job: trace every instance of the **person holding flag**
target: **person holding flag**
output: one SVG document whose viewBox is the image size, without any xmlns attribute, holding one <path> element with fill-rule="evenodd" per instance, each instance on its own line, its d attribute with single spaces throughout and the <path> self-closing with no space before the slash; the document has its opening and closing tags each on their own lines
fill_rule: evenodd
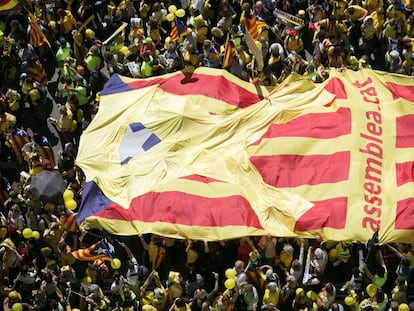
<svg viewBox="0 0 414 311">
<path fill-rule="evenodd" d="M 242 12 L 240 20 L 240 24 L 242 29 L 247 27 L 247 29 L 255 41 L 259 38 L 260 28 L 264 27 L 268 27 L 269 26 L 265 22 L 258 19 L 257 15 L 255 10 L 251 8 L 250 4 L 248 2 L 244 2 L 242 6 Z"/>
</svg>

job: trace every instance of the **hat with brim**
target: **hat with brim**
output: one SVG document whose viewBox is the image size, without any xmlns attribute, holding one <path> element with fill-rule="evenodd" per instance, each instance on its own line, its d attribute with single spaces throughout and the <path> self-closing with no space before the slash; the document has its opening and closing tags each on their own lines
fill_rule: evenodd
<svg viewBox="0 0 414 311">
<path fill-rule="evenodd" d="M 14 242 L 11 239 L 7 238 L 5 240 L 0 243 L 0 246 L 2 246 L 6 247 L 10 249 L 13 249 L 15 246 Z"/>
</svg>

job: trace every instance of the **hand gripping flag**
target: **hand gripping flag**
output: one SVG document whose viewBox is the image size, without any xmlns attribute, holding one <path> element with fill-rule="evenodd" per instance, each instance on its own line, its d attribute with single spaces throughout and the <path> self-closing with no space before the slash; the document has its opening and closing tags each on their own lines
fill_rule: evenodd
<svg viewBox="0 0 414 311">
<path fill-rule="evenodd" d="M 368 70 L 339 72 L 331 70 L 329 79 L 322 84 L 315 84 L 300 76 L 292 74 L 285 82 L 270 93 L 268 89 L 241 81 L 223 70 L 202 68 L 191 72 L 179 72 L 163 76 L 136 80 L 113 75 L 102 92 L 100 110 L 81 138 L 77 163 L 84 171 L 87 179 L 77 220 L 85 228 L 99 228 L 115 234 L 126 235 L 149 232 L 170 237 L 215 240 L 270 233 L 275 236 L 320 236 L 326 239 L 366 241 L 378 230 L 380 243 L 395 241 L 411 242 L 414 228 L 411 218 L 414 213 L 412 149 L 414 145 L 414 86 L 411 78 Z"/>
<path fill-rule="evenodd" d="M 75 251 L 72 252 L 72 255 L 77 259 L 81 261 L 94 261 L 99 259 L 101 260 L 105 260 L 110 261 L 112 258 L 111 254 L 107 247 L 104 243 L 103 241 L 100 241 L 95 243 L 87 248 L 83 249 L 79 249 Z"/>
</svg>

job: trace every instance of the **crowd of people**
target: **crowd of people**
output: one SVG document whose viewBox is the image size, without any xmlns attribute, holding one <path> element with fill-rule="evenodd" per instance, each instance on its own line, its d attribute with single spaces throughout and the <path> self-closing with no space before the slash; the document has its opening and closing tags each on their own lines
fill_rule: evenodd
<svg viewBox="0 0 414 311">
<path fill-rule="evenodd" d="M 332 70 L 357 70 L 371 68 L 406 75 L 413 75 L 414 56 L 413 51 L 414 26 L 413 3 L 399 0 L 276 0 L 253 0 L 110 1 L 69 0 L 61 1 L 37 1 L 22 0 L 13 11 L 0 11 L 0 202 L 0 295 L 3 301 L 3 310 L 252 310 L 414 310 L 409 298 L 414 264 L 414 252 L 410 244 L 378 245 L 375 236 L 368 243 L 323 241 L 318 239 L 279 238 L 268 236 L 214 242 L 171 239 L 150 234 L 129 238 L 106 235 L 103 242 L 101 232 L 79 230 L 73 220 L 74 214 L 63 201 L 63 197 L 51 200 L 40 199 L 31 192 L 31 179 L 44 171 L 57 170 L 78 204 L 81 200 L 83 177 L 75 162 L 79 138 L 99 108 L 99 93 L 112 74 L 141 78 L 200 67 L 224 68 L 242 80 L 274 88 L 293 72 L 306 76 L 316 83 L 324 81 Z M 109 251 L 109 257 L 92 257 L 97 240 Z M 82 249 L 86 250 L 82 256 L 72 253 Z M 248 32 L 256 47 L 249 46 Z M 52 116 L 57 110 L 59 118 Z"/>
</svg>

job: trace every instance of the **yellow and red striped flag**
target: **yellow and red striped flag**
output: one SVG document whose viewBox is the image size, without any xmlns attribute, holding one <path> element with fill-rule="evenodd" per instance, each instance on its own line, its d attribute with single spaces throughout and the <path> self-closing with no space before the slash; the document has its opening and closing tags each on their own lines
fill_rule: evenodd
<svg viewBox="0 0 414 311">
<path fill-rule="evenodd" d="M 231 67 L 234 53 L 234 45 L 232 44 L 232 40 L 230 39 L 230 35 L 228 32 L 225 44 L 223 62 L 223 68 L 225 68 L 227 69 Z"/>
<path fill-rule="evenodd" d="M 13 9 L 18 6 L 19 2 L 16 0 L 4 0 L 0 2 L 0 11 L 5 11 Z"/>
<path fill-rule="evenodd" d="M 109 261 L 113 258 L 112 257 L 107 247 L 103 242 L 104 241 L 100 241 L 95 243 L 89 247 L 84 249 L 79 249 L 75 251 L 72 252 L 72 255 L 78 260 L 82 261 L 86 261 L 105 260 Z"/>
<path fill-rule="evenodd" d="M 78 227 L 76 223 L 76 214 L 73 213 L 68 210 L 65 210 L 65 214 L 60 217 L 60 221 L 64 230 L 66 230 L 70 232 L 76 232 L 78 231 Z"/>
<path fill-rule="evenodd" d="M 37 19 L 33 14 L 29 12 L 28 14 L 29 18 L 30 28 L 30 40 L 31 44 L 35 47 L 39 47 L 45 44 L 46 44 L 50 47 L 51 46 L 48 40 L 42 30 L 39 24 Z"/>
<path fill-rule="evenodd" d="M 185 34 L 189 31 L 188 30 L 184 23 L 180 18 L 176 17 L 172 22 L 171 27 L 170 38 L 170 42 L 173 42 L 179 39 L 180 36 Z"/>
<path fill-rule="evenodd" d="M 130 235 L 150 232 L 157 235 L 202 240 L 219 240 L 251 235 L 296 236 L 320 236 L 325 239 L 366 241 L 378 230 L 380 242 L 411 242 L 414 231 L 413 159 L 414 141 L 414 90 L 412 78 L 365 69 L 358 71 L 331 71 L 329 79 L 317 85 L 294 73 L 271 93 L 262 88 L 240 80 L 224 70 L 202 68 L 188 72 L 180 72 L 147 79 L 134 79 L 113 75 L 101 93 L 100 109 L 94 120 L 83 133 L 76 162 L 85 174 L 86 180 L 77 221 L 86 228 L 99 228 L 115 234 Z"/>
<path fill-rule="evenodd" d="M 246 27 L 253 38 L 256 41 L 259 37 L 260 29 L 264 27 L 268 27 L 267 23 L 263 21 L 258 20 L 256 16 L 256 14 L 254 10 L 251 10 L 249 15 L 244 10 L 242 13 L 241 20 Z"/>
</svg>

